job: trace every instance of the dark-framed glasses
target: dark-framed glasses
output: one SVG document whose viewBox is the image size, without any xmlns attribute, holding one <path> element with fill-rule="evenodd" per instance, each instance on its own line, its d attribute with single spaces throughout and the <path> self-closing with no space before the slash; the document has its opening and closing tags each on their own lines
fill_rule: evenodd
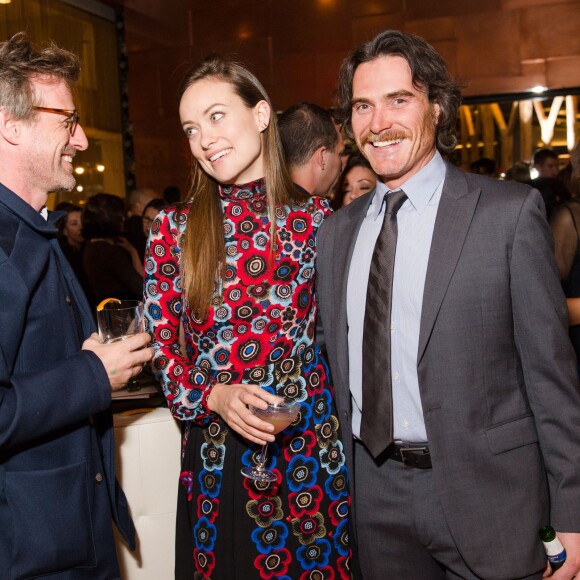
<svg viewBox="0 0 580 580">
<path fill-rule="evenodd" d="M 33 106 L 32 109 L 44 112 L 65 115 L 65 125 L 69 131 L 70 135 L 73 136 L 80 119 L 77 110 L 71 110 L 56 108 Z"/>
</svg>

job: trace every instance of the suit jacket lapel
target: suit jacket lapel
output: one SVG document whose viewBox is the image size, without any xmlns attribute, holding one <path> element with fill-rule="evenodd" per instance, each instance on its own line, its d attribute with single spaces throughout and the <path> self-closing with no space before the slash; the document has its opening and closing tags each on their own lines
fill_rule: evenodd
<svg viewBox="0 0 580 580">
<path fill-rule="evenodd" d="M 336 322 L 337 352 L 346 354 L 339 357 L 339 368 L 344 384 L 348 384 L 348 335 L 347 302 L 348 277 L 352 256 L 360 228 L 367 213 L 369 205 L 375 193 L 375 188 L 359 200 L 343 208 L 337 216 L 337 223 L 334 242 L 335 270 L 336 306 L 337 318 Z"/>
<path fill-rule="evenodd" d="M 470 191 L 463 172 L 448 164 L 433 234 L 426 276 L 422 308 L 418 354 L 417 362 L 420 363 L 423 356 L 439 311 L 458 261 L 471 223 L 481 190 L 477 189 Z"/>
</svg>

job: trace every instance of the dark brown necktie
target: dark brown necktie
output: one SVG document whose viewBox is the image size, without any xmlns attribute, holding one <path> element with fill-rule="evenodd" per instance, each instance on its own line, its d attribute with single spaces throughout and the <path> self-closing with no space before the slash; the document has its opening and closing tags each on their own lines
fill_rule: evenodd
<svg viewBox="0 0 580 580">
<path fill-rule="evenodd" d="M 397 237 L 397 213 L 408 196 L 401 190 L 397 190 L 384 196 L 385 210 L 383 223 L 374 248 L 369 274 L 366 301 L 363 338 L 362 377 L 363 406 L 360 437 L 375 459 L 393 440 L 392 394 L 391 375 L 391 321 L 392 287 Z"/>
</svg>

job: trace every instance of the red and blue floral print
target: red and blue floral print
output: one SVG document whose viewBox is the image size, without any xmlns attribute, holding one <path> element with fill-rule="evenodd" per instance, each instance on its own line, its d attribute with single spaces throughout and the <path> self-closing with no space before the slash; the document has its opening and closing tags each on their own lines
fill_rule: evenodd
<svg viewBox="0 0 580 580">
<path fill-rule="evenodd" d="M 220 187 L 220 198 L 223 210 L 227 261 L 223 283 L 223 300 L 216 300 L 204 322 L 194 318 L 182 293 L 179 262 L 181 237 L 186 227 L 188 210 L 162 212 L 152 225 L 146 260 L 145 305 L 147 325 L 153 335 L 154 367 L 174 416 L 186 422 L 178 511 L 176 577 L 231 578 L 233 565 L 238 578 L 334 579 L 349 578 L 348 510 L 349 500 L 344 454 L 326 364 L 314 342 L 315 320 L 314 285 L 317 229 L 330 210 L 327 201 L 315 197 L 276 210 L 277 240 L 272 254 L 264 181 L 260 180 L 243 186 Z M 301 403 L 300 417 L 269 446 L 268 467 L 278 473 L 278 481 L 268 486 L 242 477 L 240 468 L 254 464 L 259 447 L 242 439 L 208 409 L 206 399 L 215 383 L 251 383 Z M 180 344 L 180 324 L 185 338 L 184 353 Z"/>
</svg>

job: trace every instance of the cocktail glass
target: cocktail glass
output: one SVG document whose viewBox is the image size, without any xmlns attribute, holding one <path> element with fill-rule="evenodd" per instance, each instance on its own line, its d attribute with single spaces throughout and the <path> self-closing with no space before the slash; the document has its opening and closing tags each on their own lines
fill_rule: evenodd
<svg viewBox="0 0 580 580">
<path fill-rule="evenodd" d="M 256 416 L 274 426 L 274 435 L 276 435 L 288 427 L 298 416 L 300 409 L 300 403 L 290 400 L 286 400 L 280 403 L 269 404 L 267 409 L 261 409 L 250 405 L 249 408 Z M 256 461 L 257 465 L 243 468 L 241 472 L 244 476 L 260 482 L 273 482 L 277 480 L 277 475 L 273 472 L 266 469 L 265 466 L 267 459 L 268 443 L 263 445 Z"/>
<path fill-rule="evenodd" d="M 132 335 L 142 332 L 143 326 L 143 302 L 136 300 L 111 300 L 104 305 L 101 310 L 97 310 L 97 319 L 99 335 L 102 342 L 107 343 L 114 342 L 125 339 Z"/>
<path fill-rule="evenodd" d="M 142 301 L 136 300 L 124 300 L 110 299 L 97 309 L 97 325 L 100 338 L 103 343 L 110 343 L 120 341 L 143 331 L 144 317 L 144 306 Z M 139 391 L 141 387 L 138 377 L 132 377 L 128 382 L 126 387 L 128 391 Z"/>
</svg>

